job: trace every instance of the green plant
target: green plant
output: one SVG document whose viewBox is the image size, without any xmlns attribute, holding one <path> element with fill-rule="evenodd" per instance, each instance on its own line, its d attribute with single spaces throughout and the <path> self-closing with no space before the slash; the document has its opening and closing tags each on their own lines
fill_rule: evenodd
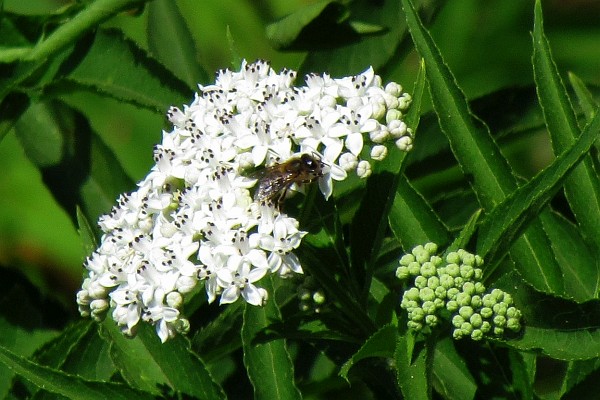
<svg viewBox="0 0 600 400">
<path fill-rule="evenodd" d="M 105 0 L 66 3 L 62 8 L 42 0 L 23 7 L 6 0 L 0 22 L 0 149 L 22 149 L 56 202 L 77 229 L 87 257 L 84 288 L 78 296 L 80 311 L 102 322 L 86 320 L 73 311 L 75 292 L 66 275 L 81 283 L 79 270 L 51 269 L 62 286 L 33 271 L 24 276 L 13 268 L 0 269 L 3 289 L 0 348 L 0 393 L 8 397 L 131 398 L 364 398 L 575 398 L 597 392 L 600 260 L 600 181 L 597 177 L 599 118 L 593 71 L 586 68 L 593 56 L 598 34 L 594 24 L 577 26 L 580 43 L 569 64 L 583 79 L 570 72 L 566 87 L 545 35 L 541 2 L 412 2 L 322 1 L 303 6 L 274 1 L 263 7 L 241 1 L 227 11 L 240 23 L 222 31 L 200 58 L 195 34 L 208 38 L 214 26 L 191 23 L 197 3 L 161 1 Z M 272 96 L 285 105 L 316 86 L 337 89 L 309 105 L 323 115 L 343 108 L 336 120 L 357 129 L 334 136 L 318 136 L 312 123 L 289 127 L 288 146 L 273 150 L 256 138 L 263 125 L 212 152 L 214 144 L 203 136 L 214 121 L 225 125 L 254 119 L 251 105 L 232 94 L 234 112 L 194 107 L 206 98 L 215 105 L 240 65 L 251 69 L 241 81 L 270 76 L 273 87 L 257 97 L 258 111 L 273 112 Z M 240 216 L 264 178 L 264 166 L 300 159 L 301 152 L 317 164 L 305 178 L 304 194 L 284 200 L 286 188 L 264 196 L 263 208 Z M 170 269 L 175 263 L 181 274 L 170 290 L 160 291 L 134 279 L 158 264 Z M 218 231 L 233 234 L 222 247 L 212 247 L 214 215 L 223 208 L 237 221 Z M 268 42 L 239 32 L 242 27 L 275 20 L 276 5 L 291 13 L 265 27 Z M 51 212 L 22 195 L 8 207 L 7 217 L 23 208 L 40 219 Z M 192 181 L 200 192 L 225 176 L 232 182 L 224 191 L 190 195 Z M 208 266 L 224 253 L 223 262 L 238 272 L 213 276 Z M 202 155 L 169 157 L 187 140 L 186 150 L 202 142 Z M 6 266 L 41 266 L 44 261 L 4 257 Z M 219 73 L 217 86 L 205 71 L 222 66 L 227 59 L 232 71 Z M 49 228 L 51 248 L 64 245 L 62 230 Z M 550 18 L 552 43 L 573 38 L 557 29 Z M 204 12 L 224 16 L 221 2 L 207 2 Z M 168 245 L 148 246 L 148 238 L 176 238 Z M 190 116 L 206 112 L 207 124 L 200 129 Z M 127 259 L 132 271 L 121 271 L 115 259 Z M 150 258 L 133 262 L 122 249 Z M 266 273 L 267 269 L 293 275 L 292 280 Z M 363 89 L 370 90 L 370 100 L 358 104 Z M 251 61 L 259 56 L 272 58 L 271 64 Z M 291 118 L 287 108 L 272 120 Z M 288 67 L 278 76 L 269 66 Z M 546 154 L 541 166 L 529 161 Z M 132 206 L 135 218 L 119 209 Z M 129 232 L 116 222 L 122 214 Z M 190 223 L 192 234 L 178 236 Z"/>
</svg>

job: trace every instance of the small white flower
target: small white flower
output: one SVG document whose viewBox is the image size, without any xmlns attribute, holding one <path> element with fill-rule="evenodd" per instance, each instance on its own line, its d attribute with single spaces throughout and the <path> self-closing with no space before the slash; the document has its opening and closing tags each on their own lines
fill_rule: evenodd
<svg viewBox="0 0 600 400">
<path fill-rule="evenodd" d="M 236 301 L 240 295 L 250 304 L 255 305 L 261 305 L 263 301 L 263 296 L 254 283 L 262 278 L 267 272 L 267 268 L 255 268 L 251 269 L 249 263 L 242 261 L 235 270 L 223 269 L 218 272 L 219 285 L 225 289 L 221 296 L 220 304 L 227 304 Z"/>
<path fill-rule="evenodd" d="M 371 164 L 360 158 L 369 153 L 372 159 L 381 160 L 388 154 L 384 142 L 394 139 L 398 148 L 408 151 L 412 146 L 412 135 L 402 118 L 411 98 L 395 83 L 384 86 L 371 67 L 359 75 L 337 79 L 326 74 L 306 76 L 306 86 L 293 86 L 297 73 L 290 70 L 274 71 L 267 61 L 251 63 L 243 62 L 240 71 L 223 70 L 218 72 L 214 84 L 201 86 L 192 103 L 181 108 L 171 107 L 167 115 L 174 129 L 163 132 L 162 142 L 154 148 L 154 165 L 135 191 L 120 196 L 110 213 L 100 218 L 99 225 L 104 233 L 99 247 L 85 262 L 88 273 L 76 298 L 80 313 L 101 321 L 112 307 L 112 317 L 125 335 L 134 336 L 140 320 L 153 324 L 163 343 L 177 333 L 189 331 L 189 322 L 181 313 L 185 294 L 192 292 L 202 282 L 209 303 L 219 299 L 220 304 L 231 303 L 240 298 L 253 305 L 264 305 L 270 294 L 257 283 L 268 273 L 282 277 L 303 272 L 295 252 L 306 233 L 300 230 L 296 219 L 283 213 L 278 206 L 254 202 L 252 195 L 260 176 L 252 176 L 254 172 L 304 153 L 313 155 L 323 163 L 323 172 L 318 181 L 318 187 L 326 199 L 332 195 L 334 182 L 345 180 L 352 170 L 362 179 L 371 175 Z"/>
</svg>

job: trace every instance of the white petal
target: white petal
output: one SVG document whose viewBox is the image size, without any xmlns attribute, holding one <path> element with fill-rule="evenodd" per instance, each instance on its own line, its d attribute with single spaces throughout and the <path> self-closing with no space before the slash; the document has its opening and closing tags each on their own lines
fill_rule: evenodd
<svg viewBox="0 0 600 400">
<path fill-rule="evenodd" d="M 239 290 L 236 285 L 231 285 L 225 289 L 221 295 L 219 304 L 229 304 L 235 302 L 239 297 Z"/>
<path fill-rule="evenodd" d="M 254 268 L 248 273 L 247 278 L 249 282 L 255 282 L 259 280 L 263 277 L 264 277 L 268 270 L 267 268 Z"/>
<path fill-rule="evenodd" d="M 259 292 L 258 288 L 253 285 L 247 285 L 242 292 L 242 297 L 250 304 L 257 306 L 261 306 L 263 303 L 263 298 L 260 291 Z"/>
<path fill-rule="evenodd" d="M 358 133 L 352 133 L 347 136 L 345 144 L 346 148 L 353 154 L 357 156 L 359 155 L 362 150 L 363 144 L 363 138 L 362 134 Z"/>
</svg>

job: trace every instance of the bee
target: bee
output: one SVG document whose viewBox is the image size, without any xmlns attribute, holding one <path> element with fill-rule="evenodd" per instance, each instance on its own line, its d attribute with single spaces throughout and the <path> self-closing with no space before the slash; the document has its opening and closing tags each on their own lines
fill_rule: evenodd
<svg viewBox="0 0 600 400">
<path fill-rule="evenodd" d="M 323 176 L 323 170 L 325 165 L 318 156 L 305 153 L 299 156 L 293 157 L 282 163 L 276 164 L 266 168 L 261 173 L 254 196 L 254 201 L 264 204 L 277 204 L 280 206 L 290 186 L 294 184 L 305 184 L 310 183 Z"/>
</svg>

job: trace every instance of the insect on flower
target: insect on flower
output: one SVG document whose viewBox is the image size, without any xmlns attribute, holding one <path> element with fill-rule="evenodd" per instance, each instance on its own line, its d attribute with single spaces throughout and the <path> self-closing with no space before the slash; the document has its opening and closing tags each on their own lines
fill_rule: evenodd
<svg viewBox="0 0 600 400">
<path fill-rule="evenodd" d="M 323 176 L 323 169 L 325 165 L 317 155 L 311 155 L 306 153 L 299 156 L 293 157 L 282 163 L 272 165 L 260 172 L 260 176 L 254 198 L 255 201 L 265 204 L 281 204 L 290 186 L 294 184 L 304 184 L 309 183 Z"/>
</svg>

